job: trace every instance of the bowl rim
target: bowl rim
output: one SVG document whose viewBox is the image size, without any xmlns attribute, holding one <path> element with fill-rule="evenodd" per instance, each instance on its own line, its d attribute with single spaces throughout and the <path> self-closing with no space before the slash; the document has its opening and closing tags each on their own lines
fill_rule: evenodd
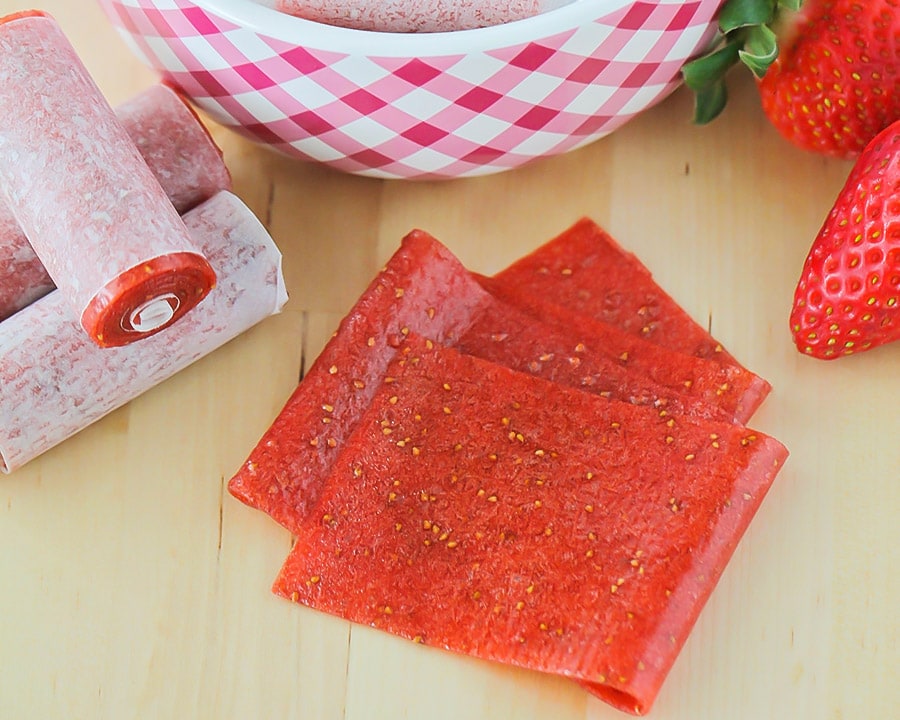
<svg viewBox="0 0 900 720">
<path fill-rule="evenodd" d="M 426 33 L 401 33 L 360 30 L 330 25 L 300 18 L 277 10 L 272 7 L 253 0 L 192 0 L 194 5 L 221 18 L 265 36 L 288 43 L 331 50 L 338 53 L 393 57 L 454 55 L 486 51 L 525 43 L 572 30 L 588 22 L 598 20 L 634 4 L 635 0 L 578 0 L 534 16 L 488 27 L 454 31 Z"/>
</svg>

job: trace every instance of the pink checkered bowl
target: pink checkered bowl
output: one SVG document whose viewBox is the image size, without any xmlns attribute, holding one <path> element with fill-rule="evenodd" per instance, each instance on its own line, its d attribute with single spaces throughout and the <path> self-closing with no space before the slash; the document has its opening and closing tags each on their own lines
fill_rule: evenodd
<svg viewBox="0 0 900 720">
<path fill-rule="evenodd" d="M 709 44 L 715 33 L 715 17 L 722 0 L 580 0 L 534 17 L 479 29 L 438 33 L 382 33 L 341 28 L 292 17 L 266 6 L 265 0 L 98 0 L 132 51 L 218 122 L 251 139 L 301 160 L 319 162 L 342 171 L 383 178 L 435 179 L 489 174 L 578 148 L 609 133 L 665 97 L 679 85 L 681 65 Z"/>
</svg>

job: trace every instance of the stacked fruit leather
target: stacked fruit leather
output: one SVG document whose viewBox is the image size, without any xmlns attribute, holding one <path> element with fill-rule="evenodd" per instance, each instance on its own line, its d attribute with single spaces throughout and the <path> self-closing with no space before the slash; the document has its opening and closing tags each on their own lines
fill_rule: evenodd
<svg viewBox="0 0 900 720">
<path fill-rule="evenodd" d="M 267 513 L 295 535 L 295 544 L 274 586 L 275 592 L 303 604 L 437 647 L 572 678 L 614 706 L 638 714 L 647 712 L 706 600 L 788 453 L 780 443 L 743 425 L 771 390 L 769 384 L 742 366 L 658 286 L 647 269 L 594 223 L 586 218 L 492 278 L 472 274 L 439 241 L 422 231 L 413 231 L 353 307 L 228 488 L 240 500 Z"/>
</svg>

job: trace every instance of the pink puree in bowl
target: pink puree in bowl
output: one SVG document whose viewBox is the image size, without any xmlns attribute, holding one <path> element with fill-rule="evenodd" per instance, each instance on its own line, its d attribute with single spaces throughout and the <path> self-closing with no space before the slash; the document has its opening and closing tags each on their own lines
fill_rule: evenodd
<svg viewBox="0 0 900 720">
<path fill-rule="evenodd" d="M 484 27 L 524 19 L 569 3 L 574 0 L 274 0 L 274 8 L 307 19 L 354 29 L 393 32 L 443 32 Z"/>
</svg>

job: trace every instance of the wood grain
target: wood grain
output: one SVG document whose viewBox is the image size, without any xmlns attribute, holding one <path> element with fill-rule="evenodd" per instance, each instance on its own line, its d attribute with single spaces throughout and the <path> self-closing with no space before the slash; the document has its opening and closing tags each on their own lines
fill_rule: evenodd
<svg viewBox="0 0 900 720">
<path fill-rule="evenodd" d="M 272 522 L 229 497 L 224 487 L 338 322 L 408 229 L 419 226 L 439 237 L 472 269 L 491 273 L 588 214 L 641 257 L 667 289 L 739 357 L 776 386 L 753 424 L 781 439 L 793 453 L 704 612 L 651 714 L 657 720 L 850 720 L 893 717 L 900 702 L 897 606 L 900 485 L 900 344 L 829 364 L 810 360 L 793 350 L 786 321 L 801 262 L 850 166 L 793 150 L 772 131 L 760 113 L 751 83 L 735 76 L 730 109 L 709 128 L 689 125 L 690 98 L 681 91 L 611 136 L 576 152 L 499 175 L 469 180 L 411 183 L 358 178 L 286 160 L 213 125 L 240 194 L 266 224 L 283 250 L 291 300 L 282 315 L 273 317 L 0 483 L 0 718 L 301 718 L 305 720 L 486 719 L 604 720 L 623 717 L 567 682 L 421 647 L 285 603 L 268 591 L 292 538 Z M 45 0 L 42 7 L 56 16 L 109 100 L 116 105 L 155 80 L 132 56 L 93 3 Z M 0 13 L 27 8 L 22 2 L 0 0 Z"/>
</svg>

